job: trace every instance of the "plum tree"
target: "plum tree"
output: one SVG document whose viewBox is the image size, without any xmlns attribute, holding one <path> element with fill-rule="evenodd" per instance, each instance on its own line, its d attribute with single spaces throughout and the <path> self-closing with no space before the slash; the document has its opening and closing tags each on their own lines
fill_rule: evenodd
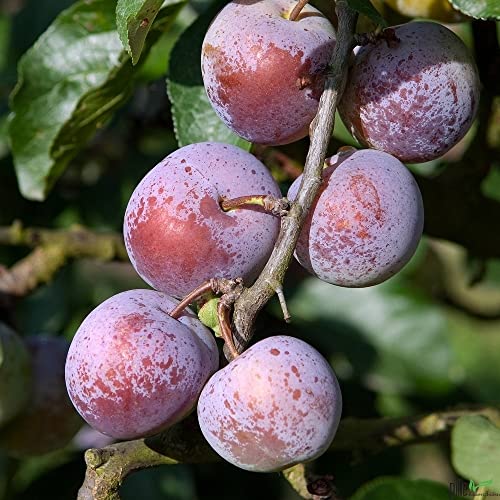
<svg viewBox="0 0 500 500">
<path fill-rule="evenodd" d="M 413 255 L 421 236 L 423 228 L 423 204 L 419 189 L 412 175 L 400 161 L 386 153 L 373 150 L 361 150 L 332 161 L 330 166 L 324 170 L 320 192 L 308 214 L 296 246 L 295 255 L 300 264 L 319 278 L 333 284 L 350 287 L 362 287 L 377 284 L 389 278 L 401 269 Z M 292 201 L 295 197 L 301 181 L 300 176 L 291 186 L 288 196 Z"/>
<path fill-rule="evenodd" d="M 28 352 L 21 338 L 10 328 L 5 324 L 0 322 L 0 425 L 3 425 L 22 410 L 28 401 L 31 384 L 31 366 Z"/>
<path fill-rule="evenodd" d="M 265 0 L 258 2 L 251 0 L 232 1 L 219 13 L 206 33 L 202 48 L 202 71 L 206 91 L 214 109 L 227 126 L 237 134 L 251 142 L 273 145 L 290 143 L 307 135 L 309 126 L 316 113 L 324 82 L 324 71 L 328 64 L 335 41 L 333 28 L 328 20 L 315 8 L 306 6 L 294 22 L 287 17 L 296 3 L 292 0 Z"/>
<path fill-rule="evenodd" d="M 0 436 L 0 444 L 11 455 L 19 457 L 44 454 L 62 447 L 70 441 L 82 425 L 82 421 L 74 409 L 68 397 L 64 379 L 64 368 L 69 345 L 65 339 L 58 337 L 35 336 L 26 338 L 26 345 L 31 358 L 32 372 L 32 378 L 31 391 L 26 391 L 30 397 L 30 401 L 22 413 L 4 428 Z"/>
<path fill-rule="evenodd" d="M 130 259 L 138 273 L 145 281 L 156 289 L 178 297 L 185 295 L 205 280 L 215 277 L 232 278 L 241 276 L 248 282 L 259 274 L 271 252 L 279 230 L 279 219 L 257 208 L 225 211 L 219 205 L 223 198 L 233 198 L 253 194 L 281 197 L 279 188 L 266 167 L 252 155 L 235 146 L 206 142 L 183 147 L 168 156 L 145 176 L 132 195 L 125 214 L 124 231 L 125 240 Z"/>
<path fill-rule="evenodd" d="M 150 290 L 132 290 L 115 295 L 104 302 L 90 313 L 79 328 L 71 344 L 66 365 L 66 383 L 71 400 L 82 417 L 95 429 L 107 435 L 120 439 L 127 439 L 151 435 L 177 422 L 189 413 L 195 405 L 200 392 L 208 377 L 218 368 L 218 353 L 214 338 L 192 313 L 187 311 L 177 320 L 169 316 L 168 312 L 177 304 L 163 293 Z"/>
<path fill-rule="evenodd" d="M 330 366 L 320 353 L 302 340 L 286 336 L 273 336 L 255 344 L 210 379 L 201 393 L 198 405 L 198 416 L 201 429 L 208 442 L 224 459 L 241 468 L 253 471 L 266 472 L 282 470 L 296 463 L 311 460 L 321 455 L 329 446 L 336 432 L 342 411 L 342 398 L 337 379 Z"/>
<path fill-rule="evenodd" d="M 383 39 L 358 49 L 339 108 L 340 114 L 346 126 L 362 144 L 392 154 L 404 162 L 424 162 L 441 156 L 457 143 L 469 129 L 477 111 L 480 87 L 477 69 L 474 60 L 461 40 L 452 32 L 440 24 L 429 22 L 413 22 L 394 27 L 395 35 L 399 41 L 388 43 Z"/>
</svg>

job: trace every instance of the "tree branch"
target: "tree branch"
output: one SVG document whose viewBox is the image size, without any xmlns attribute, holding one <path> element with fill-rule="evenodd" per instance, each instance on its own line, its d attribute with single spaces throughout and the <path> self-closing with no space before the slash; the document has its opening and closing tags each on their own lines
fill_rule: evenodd
<svg viewBox="0 0 500 500">
<path fill-rule="evenodd" d="M 317 195 L 321 182 L 322 171 L 328 145 L 332 134 L 336 107 L 344 89 L 347 72 L 349 55 L 353 47 L 353 38 L 358 14 L 349 7 L 346 0 L 337 0 L 336 7 L 339 23 L 337 38 L 325 84 L 325 88 L 319 103 L 318 113 L 311 125 L 311 143 L 307 156 L 301 185 L 297 197 L 288 214 L 283 218 L 279 237 L 271 256 L 264 269 L 254 284 L 243 292 L 235 304 L 233 319 L 235 345 L 241 353 L 252 337 L 255 319 L 260 311 L 282 285 L 286 271 L 293 255 L 294 249 L 307 213 Z"/>
<path fill-rule="evenodd" d="M 0 265 L 0 293 L 9 296 L 23 296 L 27 294 L 40 284 L 50 281 L 58 270 L 66 264 L 69 259 L 76 258 L 91 258 L 106 261 L 117 259 L 127 261 L 128 257 L 120 234 L 114 233 L 96 233 L 82 227 L 76 227 L 66 230 L 55 230 L 35 228 L 23 228 L 20 222 L 16 222 L 8 227 L 0 227 L 0 245 L 26 246 L 35 248 L 30 254 L 16 263 L 8 270 Z"/>
<path fill-rule="evenodd" d="M 153 437 L 123 442 L 111 445 L 101 449 L 89 449 L 85 454 L 87 469 L 84 482 L 78 493 L 78 500 L 119 500 L 118 490 L 127 476 L 135 471 L 160 465 L 170 465 L 178 463 L 205 463 L 220 460 L 219 456 L 212 450 L 201 434 L 195 414 L 192 415 L 178 424 Z"/>
<path fill-rule="evenodd" d="M 125 478 L 132 472 L 159 465 L 181 463 L 202 463 L 222 460 L 209 446 L 202 435 L 197 423 L 196 417 L 193 413 L 189 418 L 154 437 L 119 443 L 100 449 L 91 449 L 86 452 L 87 471 L 85 480 L 79 492 L 78 500 L 116 500 L 120 499 L 118 491 Z M 477 406 L 408 417 L 368 419 L 350 418 L 343 418 L 329 452 L 345 452 L 351 454 L 354 461 L 359 461 L 368 456 L 382 452 L 388 448 L 404 446 L 441 439 L 447 437 L 457 419 L 465 415 L 482 415 L 488 417 L 495 425 L 500 426 L 500 408 Z M 321 494 L 314 497 L 310 490 L 314 490 L 313 484 L 317 478 L 310 476 L 306 468 L 300 464 L 283 472 L 285 477 L 303 498 L 319 498 Z"/>
</svg>

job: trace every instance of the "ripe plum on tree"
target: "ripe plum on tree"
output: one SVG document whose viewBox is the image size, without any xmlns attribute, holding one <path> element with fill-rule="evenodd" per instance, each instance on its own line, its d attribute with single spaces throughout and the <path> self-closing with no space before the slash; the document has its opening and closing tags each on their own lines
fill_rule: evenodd
<svg viewBox="0 0 500 500">
<path fill-rule="evenodd" d="M 363 145 L 384 151 L 403 161 L 412 163 L 428 161 L 440 157 L 455 145 L 468 131 L 476 114 L 479 100 L 480 86 L 477 69 L 473 58 L 464 44 L 453 32 L 440 24 L 429 22 L 412 22 L 392 28 L 398 41 L 387 42 L 383 39 L 359 48 L 349 75 L 345 90 L 339 105 L 339 112 L 346 126 Z"/>
<path fill-rule="evenodd" d="M 241 468 L 252 471 L 266 472 L 282 470 L 297 463 L 317 458 L 328 448 L 337 430 L 342 408 L 342 398 L 338 382 L 330 366 L 320 353 L 302 340 L 286 336 L 273 336 L 255 344 L 224 368 L 213 375 L 202 391 L 198 404 L 198 416 L 201 429 L 208 442 L 224 459 Z"/>
<path fill-rule="evenodd" d="M 60 337 L 35 336 L 26 338 L 26 345 L 31 358 L 32 374 L 31 391 L 27 391 L 30 397 L 30 401 L 23 412 L 4 428 L 0 437 L 1 446 L 5 448 L 10 455 L 20 457 L 44 454 L 65 446 L 71 440 L 83 423 L 70 401 L 66 389 L 64 377 L 64 368 L 69 345 L 65 339 Z"/>
<path fill-rule="evenodd" d="M 214 277 L 223 278 L 243 277 L 247 282 L 256 278 L 270 255 L 279 231 L 280 223 L 278 218 L 256 207 L 226 211 L 221 208 L 222 199 L 258 194 L 281 198 L 279 188 L 266 167 L 253 156 L 237 147 L 220 143 L 205 142 L 185 146 L 168 156 L 147 174 L 137 187 L 131 197 L 125 214 L 124 231 L 125 240 L 130 260 L 141 277 L 156 289 L 177 297 L 184 296 L 203 282 Z"/>
<path fill-rule="evenodd" d="M 359 150 L 348 156 L 343 156 L 335 163 L 324 170 L 320 192 L 308 214 L 295 249 L 295 255 L 300 264 L 310 272 L 326 282 L 347 287 L 363 287 L 381 283 L 398 272 L 408 261 L 415 251 L 423 231 L 423 204 L 419 189 L 412 175 L 400 161 L 386 153 L 374 150 Z M 300 176 L 291 186 L 288 195 L 292 201 L 295 197 L 301 181 Z"/>
<path fill-rule="evenodd" d="M 78 411 L 91 426 L 104 434 L 120 439 L 130 439 L 154 434 L 179 421 L 193 409 L 203 386 L 208 378 L 218 368 L 218 352 L 214 338 L 190 311 L 186 310 L 177 320 L 167 314 L 177 304 L 165 294 L 151 290 L 130 290 L 109 298 L 90 313 L 79 328 L 71 344 L 66 365 L 66 383 L 70 397 Z"/>
<path fill-rule="evenodd" d="M 251 142 L 271 145 L 286 144 L 307 136 L 309 126 L 316 113 L 324 84 L 324 72 L 329 62 L 335 41 L 334 29 L 321 12 L 310 6 L 304 7 L 298 18 L 292 22 L 288 17 L 296 2 L 292 0 L 240 0 L 229 3 L 216 17 L 207 32 L 202 47 L 202 71 L 206 91 L 214 109 L 227 126 L 237 134 Z"/>
</svg>

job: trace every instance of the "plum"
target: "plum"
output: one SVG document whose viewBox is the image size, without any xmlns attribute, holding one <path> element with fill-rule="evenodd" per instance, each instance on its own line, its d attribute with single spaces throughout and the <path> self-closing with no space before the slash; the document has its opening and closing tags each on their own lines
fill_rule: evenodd
<svg viewBox="0 0 500 500">
<path fill-rule="evenodd" d="M 349 75 L 345 91 L 339 105 L 339 111 L 343 121 L 352 134 L 364 145 L 387 152 L 404 162 L 423 162 L 440 157 L 455 145 L 469 130 L 478 109 L 480 86 L 478 72 L 473 58 L 462 41 L 449 29 L 439 24 L 430 22 L 412 22 L 392 28 L 399 41 L 389 43 L 384 40 L 359 48 Z"/>
<path fill-rule="evenodd" d="M 281 197 L 279 188 L 265 166 L 253 156 L 237 147 L 220 143 L 205 142 L 185 146 L 168 156 L 147 174 L 137 187 L 131 197 L 125 214 L 124 231 L 125 241 L 130 260 L 141 277 L 154 288 L 176 297 L 184 296 L 206 280 L 213 278 L 230 278 L 243 277 L 247 284 L 258 276 L 270 255 L 279 231 L 280 219 L 257 208 L 244 208 L 225 212 L 220 204 L 223 197 L 230 198 L 257 194 Z"/>
<path fill-rule="evenodd" d="M 21 338 L 10 328 L 5 323 L 0 323 L 0 425 L 3 425 L 22 410 L 23 407 L 27 404 L 30 393 L 31 385 L 31 367 L 29 354 Z"/>
<path fill-rule="evenodd" d="M 255 344 L 224 368 L 213 375 L 201 393 L 198 405 L 198 417 L 202 433 L 214 450 L 233 465 L 251 471 L 266 472 L 283 470 L 297 463 L 318 458 L 330 445 L 338 428 L 342 407 L 341 392 L 334 372 L 320 353 L 302 340 L 286 336 L 273 336 Z"/>
<path fill-rule="evenodd" d="M 67 395 L 64 378 L 64 368 L 69 344 L 64 338 L 39 335 L 26 338 L 26 345 L 30 355 L 33 375 L 30 401 L 24 411 L 3 429 L 0 438 L 1 445 L 11 456 L 22 457 L 45 454 L 60 448 L 69 443 L 83 423 L 80 417 L 73 407 Z"/>
<path fill-rule="evenodd" d="M 309 126 L 317 111 L 319 99 L 323 89 L 325 72 L 335 43 L 335 34 L 330 22 L 316 9 L 307 5 L 295 21 L 288 20 L 288 16 L 296 2 L 292 0 L 240 0 L 231 2 L 217 15 L 207 32 L 202 47 L 202 71 L 205 88 L 209 99 L 214 109 L 227 126 L 240 136 L 251 142 L 270 145 L 286 144 L 305 137 L 308 133 Z"/>
<path fill-rule="evenodd" d="M 129 439 L 152 435 L 179 421 L 193 409 L 203 386 L 209 377 L 218 368 L 218 352 L 214 338 L 190 311 L 186 310 L 177 321 L 167 314 L 177 303 L 163 293 L 150 290 L 130 290 L 109 298 L 90 313 L 79 328 L 71 344 L 66 365 L 66 385 L 73 404 L 87 423 L 100 432 L 118 439 Z"/>
<path fill-rule="evenodd" d="M 419 189 L 412 175 L 400 161 L 386 153 L 374 150 L 360 150 L 344 156 L 323 171 L 323 178 L 320 192 L 308 214 L 295 249 L 295 257 L 304 268 L 326 282 L 347 287 L 365 287 L 383 282 L 401 269 L 415 252 L 423 230 L 423 204 Z M 295 199 L 301 180 L 300 176 L 291 186 L 288 195 L 291 200 Z"/>
</svg>

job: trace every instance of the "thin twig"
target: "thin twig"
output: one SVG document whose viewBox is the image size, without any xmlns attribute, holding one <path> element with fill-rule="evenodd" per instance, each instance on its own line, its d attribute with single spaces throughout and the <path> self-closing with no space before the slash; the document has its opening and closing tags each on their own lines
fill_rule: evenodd
<svg viewBox="0 0 500 500">
<path fill-rule="evenodd" d="M 283 316 L 285 322 L 288 323 L 291 321 L 291 315 L 290 315 L 282 287 L 277 287 L 276 289 L 276 293 L 278 297 L 280 305 L 282 310 Z"/>
</svg>

